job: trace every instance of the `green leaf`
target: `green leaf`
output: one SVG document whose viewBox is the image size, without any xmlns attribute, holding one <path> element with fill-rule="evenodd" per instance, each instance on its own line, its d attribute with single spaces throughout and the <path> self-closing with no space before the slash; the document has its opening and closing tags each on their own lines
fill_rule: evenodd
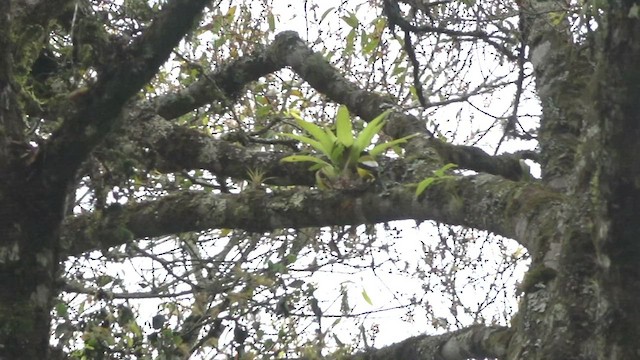
<svg viewBox="0 0 640 360">
<path fill-rule="evenodd" d="M 417 186 L 415 194 L 416 197 L 418 197 L 429 187 L 434 184 L 434 182 L 438 179 L 434 177 L 428 177 L 420 182 Z"/>
<path fill-rule="evenodd" d="M 228 11 L 226 15 L 226 17 L 227 17 L 232 20 L 234 18 L 236 10 L 237 10 L 237 6 L 231 6 Z"/>
<path fill-rule="evenodd" d="M 99 287 L 103 287 L 107 285 L 113 281 L 113 279 L 111 276 L 107 275 L 101 275 L 97 277 L 97 282 L 96 282 Z"/>
<path fill-rule="evenodd" d="M 308 155 L 292 155 L 283 158 L 279 161 L 284 162 L 311 162 L 325 166 L 327 166 L 331 167 L 331 164 L 317 157 L 312 156 Z"/>
<path fill-rule="evenodd" d="M 354 29 L 358 27 L 359 23 L 359 21 L 355 13 L 350 13 L 349 16 L 343 16 L 342 18 L 350 27 L 354 28 Z"/>
<path fill-rule="evenodd" d="M 345 159 L 344 158 L 344 154 L 345 148 L 344 146 L 340 144 L 336 144 L 336 146 L 332 149 L 330 159 L 333 164 L 338 167 L 340 167 L 344 166 Z"/>
<path fill-rule="evenodd" d="M 337 137 L 330 128 L 325 128 L 324 130 L 326 134 L 326 136 L 330 139 L 332 146 L 332 148 L 336 144 L 338 139 Z"/>
<path fill-rule="evenodd" d="M 322 172 L 327 178 L 332 179 L 336 179 L 339 175 L 339 173 L 335 167 L 331 166 L 326 166 L 319 170 L 319 172 Z"/>
<path fill-rule="evenodd" d="M 55 306 L 55 310 L 58 316 L 65 317 L 68 315 L 68 305 L 64 302 L 60 301 L 58 302 L 57 302 Z"/>
<path fill-rule="evenodd" d="M 268 13 L 267 15 L 267 19 L 270 31 L 274 31 L 275 27 L 275 18 L 273 14 L 272 13 Z"/>
<path fill-rule="evenodd" d="M 133 320 L 131 320 L 128 324 L 128 326 L 131 332 L 136 336 L 142 336 L 142 330 L 138 324 Z"/>
<path fill-rule="evenodd" d="M 338 175 L 334 167 L 329 166 L 325 166 L 319 170 L 315 173 L 316 183 L 317 187 L 322 190 L 327 190 L 331 188 L 334 180 L 338 177 Z"/>
<path fill-rule="evenodd" d="M 335 140 L 332 139 L 333 134 L 328 134 L 320 127 L 310 122 L 305 121 L 298 115 L 293 116 L 298 126 L 299 126 L 317 140 L 322 146 L 319 150 L 329 157 L 332 149 L 334 145 Z"/>
<path fill-rule="evenodd" d="M 330 154 L 326 153 L 326 152 L 323 146 L 320 142 L 310 138 L 304 136 L 293 134 L 285 133 L 280 135 L 291 138 L 312 146 L 317 151 L 322 153 L 328 157 L 330 157 Z"/>
<path fill-rule="evenodd" d="M 363 289 L 361 293 L 364 299 L 369 305 L 373 305 L 372 301 L 365 289 Z"/>
<path fill-rule="evenodd" d="M 363 52 L 366 56 L 366 54 L 370 54 L 379 44 L 380 40 L 377 38 L 373 38 L 375 39 L 371 39 L 364 47 L 363 45 Z"/>
<path fill-rule="evenodd" d="M 315 138 L 316 140 L 321 141 L 323 141 L 321 140 L 327 137 L 327 136 L 324 130 L 320 127 L 310 122 L 305 121 L 301 118 L 296 118 L 294 117 L 295 120 L 299 127 L 300 127 L 305 131 Z"/>
<path fill-rule="evenodd" d="M 358 135 L 356 139 L 353 144 L 349 162 L 351 164 L 355 164 L 360 155 L 370 144 L 374 136 L 379 133 L 383 126 L 385 121 L 391 110 L 386 110 L 378 116 L 371 121 Z"/>
<path fill-rule="evenodd" d="M 434 171 L 434 175 L 437 177 L 443 177 L 445 176 L 445 172 L 449 170 L 457 167 L 457 165 L 452 163 L 448 163 L 436 171 Z"/>
<path fill-rule="evenodd" d="M 328 182 L 323 178 L 322 174 L 319 171 L 315 173 L 316 185 L 318 189 L 323 190 L 328 190 L 331 188 Z"/>
<path fill-rule="evenodd" d="M 454 178 L 451 176 L 445 175 L 446 171 L 457 167 L 457 165 L 452 163 L 448 163 L 439 169 L 434 171 L 434 176 L 428 177 L 420 182 L 417 186 L 415 196 L 417 197 L 421 195 L 427 188 L 435 183 L 435 182 L 451 178 Z"/>
<path fill-rule="evenodd" d="M 356 34 L 355 30 L 352 29 L 349 33 L 346 38 L 346 43 L 344 49 L 344 53 L 345 55 L 349 55 L 353 53 L 354 49 L 355 39 Z"/>
<path fill-rule="evenodd" d="M 407 140 L 418 135 L 419 134 L 413 134 L 402 138 L 383 143 L 376 146 L 372 149 L 369 152 L 370 155 L 374 157 L 374 158 L 383 153 L 388 149 L 395 146 L 399 144 L 406 143 Z"/>
<path fill-rule="evenodd" d="M 547 14 L 552 25 L 556 26 L 560 26 L 564 21 L 566 21 L 567 12 L 563 11 L 554 11 Z"/>
<path fill-rule="evenodd" d="M 416 89 L 412 84 L 409 88 L 410 92 L 412 96 L 412 99 L 417 100 L 418 98 L 418 94 Z"/>
<path fill-rule="evenodd" d="M 329 13 L 335 9 L 335 7 L 330 7 L 322 14 L 318 23 L 318 24 L 322 23 Z"/>
<path fill-rule="evenodd" d="M 346 106 L 340 106 L 337 113 L 336 122 L 336 129 L 337 139 L 340 143 L 346 147 L 350 147 L 354 141 L 352 130 L 352 123 L 349 114 L 349 112 Z"/>
<path fill-rule="evenodd" d="M 307 169 L 310 171 L 315 171 L 323 168 L 328 165 L 325 164 L 316 163 Z"/>
</svg>

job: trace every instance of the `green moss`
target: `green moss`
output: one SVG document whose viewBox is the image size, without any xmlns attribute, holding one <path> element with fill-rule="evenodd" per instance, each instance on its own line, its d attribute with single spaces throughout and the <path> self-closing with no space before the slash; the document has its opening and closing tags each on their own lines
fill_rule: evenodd
<svg viewBox="0 0 640 360">
<path fill-rule="evenodd" d="M 8 308 L 4 307 L 0 309 L 0 331 L 4 334 L 9 334 L 10 336 L 15 338 L 18 334 L 23 334 L 26 339 L 34 330 L 33 315 L 36 311 L 29 301 L 24 301 L 19 306 L 15 306 Z"/>
<path fill-rule="evenodd" d="M 449 196 L 447 200 L 447 210 L 453 213 L 458 213 L 464 209 L 464 199 L 460 195 L 461 191 L 460 187 L 460 183 L 456 181 L 443 181 L 444 185 L 445 193 Z"/>
<path fill-rule="evenodd" d="M 128 243 L 134 240 L 135 236 L 129 229 L 122 225 L 119 225 L 114 231 L 114 237 L 118 239 L 117 242 L 122 243 Z"/>
<path fill-rule="evenodd" d="M 533 214 L 541 208 L 545 208 L 550 204 L 562 200 L 562 195 L 558 193 L 552 192 L 539 187 L 528 187 L 520 187 L 514 190 L 512 199 L 506 208 L 507 215 L 515 212 Z"/>
<path fill-rule="evenodd" d="M 525 293 L 529 293 L 538 290 L 536 287 L 537 284 L 544 284 L 552 280 L 556 277 L 557 271 L 551 268 L 547 267 L 543 265 L 539 265 L 532 268 L 526 273 L 524 278 L 519 288 Z"/>
</svg>

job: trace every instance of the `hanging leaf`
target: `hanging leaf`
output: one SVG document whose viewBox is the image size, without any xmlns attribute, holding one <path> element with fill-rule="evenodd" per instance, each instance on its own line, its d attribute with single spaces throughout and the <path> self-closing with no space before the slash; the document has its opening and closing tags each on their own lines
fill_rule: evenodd
<svg viewBox="0 0 640 360">
<path fill-rule="evenodd" d="M 364 299 L 369 305 L 373 305 L 372 301 L 365 289 L 363 287 L 363 289 L 361 293 Z"/>
<path fill-rule="evenodd" d="M 270 11 L 267 15 L 267 19 L 270 31 L 274 31 L 275 29 L 275 18 L 274 16 Z"/>
<path fill-rule="evenodd" d="M 349 13 L 349 16 L 343 16 L 342 18 L 344 22 L 352 28 L 354 29 L 358 27 L 359 23 L 359 21 L 355 13 Z"/>
</svg>

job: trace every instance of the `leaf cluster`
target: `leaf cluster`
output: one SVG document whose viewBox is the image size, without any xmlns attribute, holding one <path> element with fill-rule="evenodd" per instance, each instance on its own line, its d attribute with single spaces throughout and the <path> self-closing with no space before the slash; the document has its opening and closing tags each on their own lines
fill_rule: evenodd
<svg viewBox="0 0 640 360">
<path fill-rule="evenodd" d="M 298 112 L 290 110 L 289 115 L 293 117 L 299 127 L 305 131 L 309 136 L 287 133 L 281 135 L 297 140 L 310 146 L 316 151 L 311 155 L 296 154 L 283 158 L 282 162 L 312 162 L 311 171 L 316 171 L 316 182 L 318 187 L 322 189 L 335 188 L 344 188 L 349 179 L 353 178 L 352 174 L 357 174 L 356 179 L 375 179 L 374 171 L 377 166 L 376 157 L 382 154 L 390 148 L 406 142 L 412 135 L 379 144 L 371 148 L 372 142 L 375 136 L 380 133 L 384 126 L 390 110 L 385 111 L 369 122 L 363 130 L 354 135 L 352 120 L 346 107 L 342 105 L 338 110 L 335 122 L 335 132 L 327 127 L 322 128 L 311 122 L 305 121 Z"/>
</svg>

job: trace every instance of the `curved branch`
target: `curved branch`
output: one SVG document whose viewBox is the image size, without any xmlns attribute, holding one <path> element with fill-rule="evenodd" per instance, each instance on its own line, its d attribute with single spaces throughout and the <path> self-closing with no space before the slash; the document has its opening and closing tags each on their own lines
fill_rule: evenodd
<svg viewBox="0 0 640 360">
<path fill-rule="evenodd" d="M 182 91 L 158 97 L 154 102 L 158 114 L 169 120 L 211 102 L 221 102 L 235 98 L 244 85 L 287 65 L 318 91 L 322 93 L 332 100 L 345 105 L 352 111 L 366 121 L 371 121 L 395 101 L 386 96 L 360 89 L 357 85 L 346 78 L 320 54 L 315 52 L 293 31 L 286 31 L 277 35 L 275 39 L 269 46 L 206 75 L 201 79 Z M 467 146 L 458 146 L 447 144 L 431 136 L 422 120 L 411 115 L 396 111 L 392 115 L 385 131 L 388 135 L 397 138 L 420 132 L 426 136 L 411 141 L 411 154 L 425 154 L 435 148 L 446 163 L 454 157 L 459 168 L 500 175 L 511 180 L 521 180 L 525 175 L 516 156 L 492 157 L 479 148 Z"/>
<path fill-rule="evenodd" d="M 249 180 L 248 170 L 259 170 L 264 172 L 269 184 L 280 185 L 304 185 L 311 186 L 315 184 L 315 178 L 306 163 L 280 163 L 281 159 L 292 153 L 253 151 L 237 144 L 214 138 L 202 132 L 174 124 L 151 112 L 143 109 L 137 119 L 127 127 L 126 132 L 128 138 L 144 147 L 152 149 L 155 154 L 159 155 L 159 159 L 152 159 L 148 153 L 144 155 L 159 171 L 170 172 L 194 169 L 205 169 L 218 176 Z M 379 159 L 385 172 L 382 176 L 396 182 L 416 182 L 427 176 L 441 166 L 441 162 L 460 164 L 465 168 L 464 164 L 474 164 L 476 169 L 483 169 L 486 173 L 500 174 L 507 179 L 522 180 L 522 168 L 519 161 L 525 154 L 506 154 L 492 156 L 476 147 L 453 145 L 436 140 L 429 142 L 439 153 L 439 158 L 419 157 L 408 157 L 391 160 Z M 400 175 L 396 169 L 420 168 L 410 173 L 403 171 Z M 125 153 L 132 151 L 133 146 L 121 146 L 121 150 Z M 108 143 L 112 148 L 119 145 L 117 140 L 114 144 Z M 119 142 L 123 143 L 126 139 L 119 137 Z M 419 165 L 415 161 L 423 161 Z"/>
<path fill-rule="evenodd" d="M 191 28 L 209 0 L 174 0 L 167 3 L 154 22 L 133 44 L 118 54 L 119 61 L 114 61 L 102 74 L 96 83 L 75 99 L 76 109 L 51 136 L 37 156 L 33 173 L 41 173 L 48 177 L 45 181 L 53 188 L 58 189 L 65 188 L 75 174 L 80 165 L 88 156 L 90 151 L 117 126 L 117 120 L 124 104 L 154 76 L 159 68 L 168 58 L 173 48 Z"/>
<path fill-rule="evenodd" d="M 121 245 L 140 238 L 155 237 L 189 231 L 203 231 L 215 228 L 243 229 L 254 232 L 267 232 L 275 229 L 369 224 L 408 219 L 419 221 L 431 220 L 481 229 L 518 240 L 525 246 L 531 246 L 526 242 L 545 229 L 546 221 L 555 220 L 560 207 L 566 200 L 563 196 L 532 183 L 513 182 L 491 175 L 478 175 L 444 179 L 431 187 L 419 198 L 415 197 L 413 188 L 400 185 L 378 192 L 298 190 L 269 193 L 257 190 L 248 191 L 238 194 L 215 194 L 200 192 L 184 192 L 151 201 L 127 205 L 114 205 L 102 212 L 78 216 L 67 220 L 62 231 L 62 238 L 68 254 L 79 254 L 87 251 Z"/>
<path fill-rule="evenodd" d="M 277 71 L 287 66 L 280 58 L 274 55 L 274 50 L 278 48 L 281 37 L 276 37 L 275 41 L 267 48 L 263 48 L 239 59 L 233 61 L 210 73 L 204 74 L 202 78 L 185 88 L 177 92 L 156 97 L 153 102 L 158 114 L 166 119 L 172 119 L 185 114 L 199 107 L 215 102 L 219 102 L 226 106 L 227 102 L 235 100 L 247 84 L 257 80 L 261 77 Z"/>
<path fill-rule="evenodd" d="M 508 345 L 513 333 L 512 329 L 500 326 L 492 326 L 474 325 L 455 331 L 439 335 L 422 335 L 410 338 L 403 341 L 380 349 L 376 349 L 354 355 L 346 358 L 352 360 L 398 360 L 402 359 L 427 360 L 464 360 L 472 358 L 506 358 Z"/>
<path fill-rule="evenodd" d="M 446 163 L 453 163 L 462 168 L 485 172 L 491 174 L 498 174 L 508 179 L 516 181 L 529 178 L 531 176 L 525 168 L 520 162 L 524 157 L 520 154 L 511 154 L 491 155 L 479 148 L 471 146 L 457 145 L 446 143 L 436 139 L 429 142 L 437 151 L 442 160 Z"/>
</svg>

